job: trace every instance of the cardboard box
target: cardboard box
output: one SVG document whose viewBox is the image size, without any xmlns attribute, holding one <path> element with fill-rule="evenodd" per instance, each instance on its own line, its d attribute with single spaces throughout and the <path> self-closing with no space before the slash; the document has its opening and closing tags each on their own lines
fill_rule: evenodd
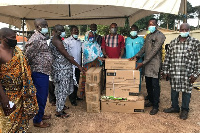
<svg viewBox="0 0 200 133">
<path fill-rule="evenodd" d="M 88 92 L 93 92 L 100 93 L 101 91 L 101 87 L 100 83 L 96 84 L 85 83 L 85 90 L 86 94 Z"/>
<path fill-rule="evenodd" d="M 133 98 L 133 100 L 126 101 L 124 100 L 107 100 L 101 99 L 101 111 L 104 112 L 113 112 L 130 113 L 143 113 L 144 111 L 144 97 L 142 96 L 132 96 Z"/>
<path fill-rule="evenodd" d="M 101 82 L 102 72 L 102 67 L 96 67 L 96 68 L 93 72 L 93 82 L 91 83 L 100 83 Z"/>
<path fill-rule="evenodd" d="M 139 85 L 140 81 L 140 71 L 138 70 L 107 70 L 106 75 L 106 84 L 124 84 Z"/>
<path fill-rule="evenodd" d="M 136 66 L 136 61 L 135 60 L 131 61 L 130 61 L 127 59 L 106 59 L 105 62 L 105 69 L 123 69 L 130 70 L 134 70 Z"/>
<path fill-rule="evenodd" d="M 100 101 L 96 102 L 90 102 L 86 103 L 87 105 L 87 112 L 94 113 L 99 113 L 100 111 Z"/>
<path fill-rule="evenodd" d="M 100 83 L 101 81 L 102 71 L 102 67 L 91 67 L 86 73 L 86 83 Z"/>
<path fill-rule="evenodd" d="M 107 87 L 106 85 L 106 96 L 111 96 L 123 98 L 127 98 L 129 96 L 138 96 L 139 94 L 139 87 L 125 86 L 113 87 L 115 88 L 111 87 Z"/>
<path fill-rule="evenodd" d="M 91 67 L 88 71 L 87 69 L 86 76 L 86 82 L 88 83 L 92 83 L 93 79 L 93 71 L 97 68 L 95 67 Z"/>
<path fill-rule="evenodd" d="M 86 102 L 99 102 L 100 98 L 101 98 L 101 96 L 100 92 L 86 92 Z"/>
</svg>

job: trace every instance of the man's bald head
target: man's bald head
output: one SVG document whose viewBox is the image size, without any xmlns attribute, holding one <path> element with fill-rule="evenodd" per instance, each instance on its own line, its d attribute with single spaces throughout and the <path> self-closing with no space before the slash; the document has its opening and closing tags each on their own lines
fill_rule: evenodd
<svg viewBox="0 0 200 133">
<path fill-rule="evenodd" d="M 36 29 L 39 29 L 48 27 L 47 21 L 45 19 L 41 18 L 37 18 L 36 20 L 35 18 L 34 24 Z"/>
<path fill-rule="evenodd" d="M 14 36 L 15 35 L 16 37 L 16 32 L 14 30 L 7 28 L 1 28 L 0 31 L 0 38 L 2 39 L 8 37 L 9 39 L 10 36 Z"/>
<path fill-rule="evenodd" d="M 184 23 L 180 25 L 180 32 L 186 32 L 190 31 L 190 25 L 188 23 Z"/>
</svg>

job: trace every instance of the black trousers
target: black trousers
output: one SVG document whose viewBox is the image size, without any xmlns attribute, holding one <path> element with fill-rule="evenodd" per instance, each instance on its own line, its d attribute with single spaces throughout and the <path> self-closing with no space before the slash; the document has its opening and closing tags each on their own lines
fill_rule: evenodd
<svg viewBox="0 0 200 133">
<path fill-rule="evenodd" d="M 73 93 L 69 95 L 69 99 L 71 103 L 74 102 L 76 102 L 77 95 L 78 87 L 74 85 L 74 89 Z M 75 75 L 77 83 L 78 84 L 79 84 L 80 72 L 81 71 L 77 68 L 75 68 Z"/>
<path fill-rule="evenodd" d="M 52 81 L 49 81 L 49 102 L 52 103 L 56 103 L 56 97 L 54 91 L 55 91 L 55 87 Z"/>
<path fill-rule="evenodd" d="M 145 77 L 146 81 L 146 85 L 148 96 L 150 102 L 153 103 L 153 108 L 159 109 L 157 108 L 159 108 L 160 96 L 160 89 L 159 78 Z"/>
</svg>

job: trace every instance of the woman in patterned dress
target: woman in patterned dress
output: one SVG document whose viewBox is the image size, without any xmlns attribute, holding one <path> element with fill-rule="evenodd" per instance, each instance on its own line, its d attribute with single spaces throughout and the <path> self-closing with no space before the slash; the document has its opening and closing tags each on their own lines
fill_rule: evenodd
<svg viewBox="0 0 200 133">
<path fill-rule="evenodd" d="M 4 28 L 0 29 L 0 37 L 1 41 L 0 48 L 0 133 L 16 133 L 20 132 L 24 133 L 28 130 L 28 126 L 29 120 L 32 117 L 37 113 L 38 109 L 37 101 L 36 96 L 36 89 L 32 82 L 30 66 L 27 63 L 27 61 L 22 52 L 18 47 L 15 47 L 17 43 L 16 36 L 15 32 L 12 30 L 8 28 Z M 14 104 L 13 106 L 12 108 L 12 104 Z"/>
<path fill-rule="evenodd" d="M 69 96 L 73 91 L 73 73 L 72 64 L 76 65 L 79 69 L 81 71 L 82 71 L 82 67 L 75 61 L 73 57 L 68 54 L 67 49 L 68 49 L 66 44 L 64 43 L 63 39 L 66 35 L 65 34 L 65 30 L 63 26 L 61 25 L 55 25 L 53 29 L 53 35 L 54 35 L 51 42 L 50 41 L 50 46 L 52 53 L 53 57 L 52 74 L 52 79 L 54 83 L 55 87 L 56 103 L 56 116 L 64 118 L 69 117 L 69 114 L 65 113 L 63 109 L 66 101 L 67 96 Z"/>
<path fill-rule="evenodd" d="M 102 51 L 100 46 L 95 40 L 95 36 L 93 32 L 91 31 L 87 33 L 89 34 L 85 36 L 86 40 L 82 45 L 83 57 L 83 68 L 85 72 L 92 67 L 98 67 L 103 63 L 100 61 L 104 60 Z M 80 93 L 81 91 L 81 96 L 83 99 L 85 90 L 86 74 L 84 73 L 82 73 L 82 79 Z"/>
</svg>

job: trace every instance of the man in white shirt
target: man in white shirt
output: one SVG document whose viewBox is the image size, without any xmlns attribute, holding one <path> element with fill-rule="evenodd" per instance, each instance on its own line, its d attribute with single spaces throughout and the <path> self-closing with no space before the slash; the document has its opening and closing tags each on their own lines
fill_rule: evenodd
<svg viewBox="0 0 200 133">
<path fill-rule="evenodd" d="M 69 49 L 68 53 L 72 56 L 73 56 L 76 62 L 80 65 L 81 65 L 81 50 L 82 44 L 80 40 L 78 38 L 79 31 L 77 26 L 71 26 L 70 33 L 71 31 L 71 36 L 65 39 L 64 40 L 64 41 L 67 45 Z M 75 76 L 74 79 L 75 80 L 74 85 L 74 91 L 69 97 L 70 101 L 73 106 L 77 106 L 76 100 L 81 100 L 81 99 L 77 97 L 77 93 L 79 81 L 80 75 L 80 71 L 77 67 L 73 65 L 73 72 Z"/>
</svg>

